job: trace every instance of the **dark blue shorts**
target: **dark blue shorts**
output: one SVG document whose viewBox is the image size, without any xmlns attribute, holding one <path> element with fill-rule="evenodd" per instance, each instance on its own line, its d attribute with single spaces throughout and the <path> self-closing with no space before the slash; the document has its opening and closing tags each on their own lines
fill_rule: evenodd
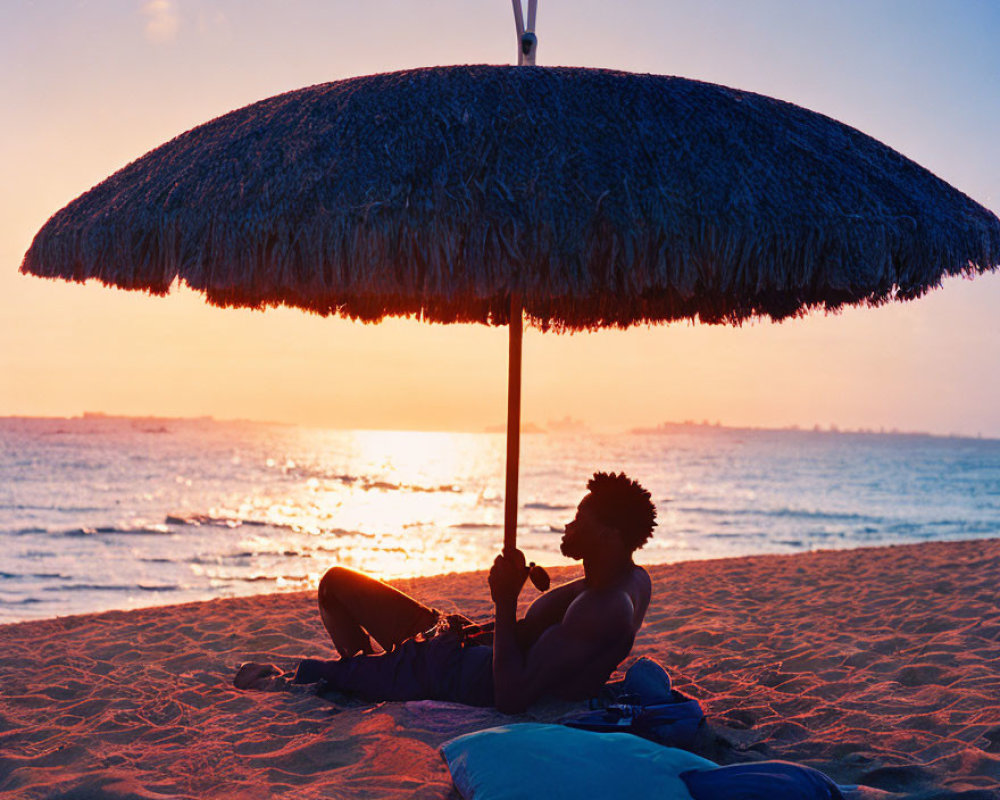
<svg viewBox="0 0 1000 800">
<path fill-rule="evenodd" d="M 457 702 L 469 705 L 489 707 L 494 705 L 492 670 L 492 647 L 470 644 L 458 633 L 446 632 L 428 640 L 408 639 L 390 652 L 376 655 L 360 655 L 349 658 L 329 661 L 310 659 L 300 662 L 294 680 L 295 684 L 324 682 L 329 688 L 357 695 L 367 700 L 414 700 L 427 699 Z"/>
</svg>

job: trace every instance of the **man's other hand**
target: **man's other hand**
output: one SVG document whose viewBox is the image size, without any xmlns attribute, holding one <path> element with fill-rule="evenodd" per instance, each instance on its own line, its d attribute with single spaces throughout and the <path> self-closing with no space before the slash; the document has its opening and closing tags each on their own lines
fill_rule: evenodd
<svg viewBox="0 0 1000 800">
<path fill-rule="evenodd" d="M 524 555 L 519 549 L 506 550 L 496 557 L 489 576 L 489 584 L 494 605 L 515 604 L 522 588 L 528 576 L 528 570 Z"/>
</svg>

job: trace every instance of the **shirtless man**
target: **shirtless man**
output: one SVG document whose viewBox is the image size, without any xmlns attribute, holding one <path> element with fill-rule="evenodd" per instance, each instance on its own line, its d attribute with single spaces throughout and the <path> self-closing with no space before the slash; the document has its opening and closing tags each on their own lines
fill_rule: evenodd
<svg viewBox="0 0 1000 800">
<path fill-rule="evenodd" d="M 583 561 L 584 577 L 546 591 L 532 603 L 523 619 L 516 620 L 517 600 L 529 573 L 522 553 L 516 550 L 498 555 L 489 574 L 489 584 L 495 608 L 493 625 L 479 626 L 459 614 L 449 617 L 370 577 L 337 566 L 326 573 L 319 586 L 320 617 L 341 657 L 338 661 L 305 661 L 300 664 L 294 682 L 325 681 L 331 688 L 357 693 L 370 699 L 445 699 L 477 705 L 493 705 L 504 713 L 518 713 L 545 695 L 578 701 L 595 695 L 629 653 L 650 602 L 651 586 L 647 571 L 633 563 L 633 553 L 648 540 L 657 515 L 648 491 L 622 474 L 595 473 L 573 519 L 566 527 L 560 547 L 564 555 Z M 376 655 L 372 639 L 386 652 Z"/>
</svg>

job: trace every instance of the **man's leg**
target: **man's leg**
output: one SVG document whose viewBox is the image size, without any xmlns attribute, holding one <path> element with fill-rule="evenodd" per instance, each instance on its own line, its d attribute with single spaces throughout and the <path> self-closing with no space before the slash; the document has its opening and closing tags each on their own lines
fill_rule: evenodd
<svg viewBox="0 0 1000 800">
<path fill-rule="evenodd" d="M 348 693 L 370 701 L 434 699 L 483 706 L 493 705 L 492 649 L 487 647 L 464 647 L 459 635 L 446 633 L 429 640 L 409 638 L 391 652 L 330 660 L 305 659 L 299 663 L 292 684 L 320 684 L 320 694 L 331 690 Z"/>
<path fill-rule="evenodd" d="M 369 636 L 387 651 L 407 639 L 432 627 L 438 619 L 437 612 L 423 605 L 404 593 L 366 575 L 341 567 L 333 567 L 324 576 L 319 585 L 319 604 L 320 616 L 335 646 L 342 657 L 350 657 L 359 653 L 370 654 L 374 651 Z"/>
</svg>

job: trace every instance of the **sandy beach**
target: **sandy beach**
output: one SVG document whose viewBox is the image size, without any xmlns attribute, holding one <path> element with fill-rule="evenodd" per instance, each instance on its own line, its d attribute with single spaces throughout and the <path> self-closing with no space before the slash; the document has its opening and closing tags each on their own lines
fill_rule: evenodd
<svg viewBox="0 0 1000 800">
<path fill-rule="evenodd" d="M 631 657 L 650 656 L 667 666 L 677 687 L 702 701 L 711 725 L 699 742 L 701 753 L 724 763 L 779 757 L 820 768 L 841 784 L 860 784 L 908 797 L 1000 798 L 1000 539 L 693 562 L 650 567 L 655 597 Z M 332 655 L 309 594 L 296 592 L 24 623 L 0 627 L 0 798 L 72 798 L 457 797 L 436 746 L 455 735 L 510 720 L 491 711 L 434 703 L 332 703 L 305 692 L 243 692 L 231 687 L 237 663 L 264 660 L 289 669 L 299 657 Z M 486 618 L 491 610 L 483 572 L 399 581 L 396 585 L 437 608 Z M 519 719 L 554 719 L 571 708 L 555 703 L 538 707 Z M 571 570 L 552 570 L 556 581 L 577 575 Z"/>
</svg>

